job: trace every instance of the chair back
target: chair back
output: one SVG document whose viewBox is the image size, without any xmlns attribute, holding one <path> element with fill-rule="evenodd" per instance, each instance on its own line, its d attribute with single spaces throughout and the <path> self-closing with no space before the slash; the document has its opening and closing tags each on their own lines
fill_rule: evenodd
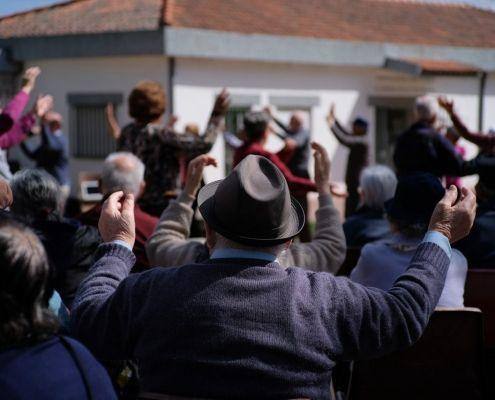
<svg viewBox="0 0 495 400">
<path fill-rule="evenodd" d="M 357 264 L 360 257 L 361 251 L 361 247 L 349 247 L 346 253 L 346 257 L 343 263 L 338 271 L 336 275 L 339 276 L 345 276 L 349 277 L 351 272 Z"/>
<path fill-rule="evenodd" d="M 396 399 L 407 400 L 469 399 L 473 400 L 485 398 L 485 384 L 483 362 L 482 312 L 476 309 L 438 309 L 432 316 L 424 333 L 418 342 L 411 347 L 374 360 L 358 361 L 353 364 L 352 376 L 347 400 L 373 399 L 388 400 Z"/>
<path fill-rule="evenodd" d="M 464 297 L 464 304 L 468 307 L 474 307 L 478 308 L 483 312 L 484 318 L 485 346 L 495 348 L 495 269 L 468 269 Z"/>
</svg>

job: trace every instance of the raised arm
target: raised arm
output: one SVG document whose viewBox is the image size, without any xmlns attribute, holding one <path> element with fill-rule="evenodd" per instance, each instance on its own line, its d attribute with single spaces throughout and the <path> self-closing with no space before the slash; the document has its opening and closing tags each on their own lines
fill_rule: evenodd
<svg viewBox="0 0 495 400">
<path fill-rule="evenodd" d="M 387 293 L 379 289 L 367 288 L 344 278 L 338 278 L 332 282 L 333 287 L 329 288 L 333 292 L 332 296 L 339 299 L 339 303 L 330 305 L 333 311 L 337 306 L 337 318 L 329 327 L 334 337 L 341 338 L 341 342 L 333 345 L 342 350 L 340 354 L 336 354 L 336 358 L 345 360 L 378 357 L 386 353 L 410 346 L 419 339 L 425 328 L 442 292 L 451 254 L 450 244 L 460 239 L 468 234 L 474 220 L 476 205 L 475 195 L 466 189 L 462 190 L 461 200 L 456 203 L 457 191 L 456 187 L 451 187 L 435 209 L 430 222 L 429 231 L 413 257 L 407 270 Z"/>
<path fill-rule="evenodd" d="M 270 153 L 262 154 L 269 159 L 278 167 L 285 177 L 292 193 L 296 192 L 301 194 L 306 193 L 312 191 L 317 191 L 316 184 L 309 179 L 303 178 L 293 175 L 289 168 L 286 165 L 276 154 Z"/>
<path fill-rule="evenodd" d="M 459 134 L 465 139 L 480 147 L 491 147 L 495 146 L 495 137 L 491 135 L 486 135 L 480 132 L 471 132 L 464 124 L 460 118 L 455 111 L 454 106 L 454 102 L 448 100 L 444 97 L 439 97 L 438 100 L 439 105 L 448 113 L 454 126 Z"/>
<path fill-rule="evenodd" d="M 315 271 L 324 271 L 332 273 L 337 272 L 345 259 L 346 251 L 346 241 L 341 222 L 338 210 L 334 207 L 332 197 L 329 180 L 330 178 L 330 159 L 325 149 L 320 145 L 312 142 L 312 146 L 315 151 L 314 155 L 315 161 L 315 181 L 319 197 L 319 207 L 316 213 L 316 225 L 315 234 L 311 242 L 307 243 L 303 243 L 293 244 L 285 254 L 278 259 L 282 265 L 294 265 Z"/>
<path fill-rule="evenodd" d="M 113 103 L 108 103 L 105 108 L 105 114 L 106 118 L 107 130 L 111 137 L 112 137 L 116 140 L 118 140 L 121 136 L 122 132 L 117 120 Z"/>
<path fill-rule="evenodd" d="M 333 103 L 327 116 L 327 123 L 330 129 L 336 138 L 339 142 L 341 144 L 347 147 L 353 146 L 354 144 L 363 143 L 364 139 L 353 135 L 348 131 L 340 124 L 336 118 L 335 113 L 335 108 Z"/>
<path fill-rule="evenodd" d="M 138 303 L 146 300 L 129 294 L 139 283 L 138 274 L 126 279 L 136 259 L 131 250 L 135 240 L 134 199 L 132 195 L 126 195 L 122 192 L 116 192 L 109 196 L 103 205 L 99 225 L 100 233 L 105 243 L 100 246 L 96 254 L 96 261 L 80 286 L 73 304 L 71 316 L 71 332 L 92 350 L 97 357 L 104 359 L 131 359 L 130 346 L 132 339 L 129 335 L 133 321 L 133 312 Z"/>
<path fill-rule="evenodd" d="M 151 265 L 165 267 L 179 266 L 185 264 L 197 262 L 198 257 L 207 256 L 207 250 L 204 244 L 189 239 L 191 224 L 194 212 L 192 206 L 200 186 L 204 168 L 209 165 L 217 165 L 215 159 L 206 155 L 200 155 L 189 163 L 186 183 L 183 191 L 176 201 L 171 201 L 167 208 L 163 212 L 159 222 L 153 234 L 148 240 L 146 247 L 147 254 Z"/>
<path fill-rule="evenodd" d="M 23 141 L 30 132 L 36 121 L 35 117 L 41 117 L 50 110 L 53 104 L 53 98 L 50 96 L 39 96 L 32 110 L 15 122 L 11 128 L 0 137 L 0 148 L 7 149 L 18 144 Z"/>
</svg>

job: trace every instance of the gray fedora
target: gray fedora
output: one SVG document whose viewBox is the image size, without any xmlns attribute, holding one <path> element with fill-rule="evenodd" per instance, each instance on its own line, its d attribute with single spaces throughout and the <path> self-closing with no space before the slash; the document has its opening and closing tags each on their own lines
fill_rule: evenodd
<svg viewBox="0 0 495 400">
<path fill-rule="evenodd" d="M 304 212 L 298 201 L 291 197 L 286 179 L 278 168 L 265 157 L 254 155 L 247 155 L 225 179 L 213 182 L 203 187 L 198 194 L 198 206 L 203 217 L 211 228 L 230 240 L 243 244 L 263 247 L 284 243 L 297 235 L 303 228 L 305 221 Z"/>
</svg>

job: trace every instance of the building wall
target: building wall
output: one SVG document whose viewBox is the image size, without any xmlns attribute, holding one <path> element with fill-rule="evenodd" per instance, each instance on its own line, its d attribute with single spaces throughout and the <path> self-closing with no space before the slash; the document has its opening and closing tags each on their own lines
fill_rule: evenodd
<svg viewBox="0 0 495 400">
<path fill-rule="evenodd" d="M 205 60 L 177 59 L 174 80 L 174 113 L 179 116 L 178 128 L 182 129 L 186 123 L 196 122 L 204 129 L 216 94 L 224 87 L 228 87 L 235 100 L 255 98 L 258 107 L 268 105 L 275 95 L 281 105 L 285 101 L 288 105 L 311 101 L 311 117 L 310 123 L 313 139 L 323 144 L 332 155 L 332 180 L 343 181 L 346 166 L 347 150 L 339 145 L 328 129 L 325 118 L 331 103 L 335 102 L 337 115 L 343 124 L 349 126 L 350 120 L 359 115 L 370 120 L 370 143 L 372 162 L 374 157 L 375 135 L 380 133 L 375 132 L 375 108 L 370 102 L 372 98 L 395 99 L 399 98 L 413 99 L 416 95 L 444 93 L 454 99 L 462 117 L 470 128 L 477 128 L 478 102 L 478 78 L 417 78 L 373 68 L 354 68 Z M 68 120 L 69 106 L 67 102 L 67 93 L 123 93 L 124 102 L 118 111 L 119 122 L 123 125 L 129 121 L 125 99 L 136 82 L 141 79 L 151 79 L 159 81 L 166 87 L 168 78 L 168 59 L 158 56 L 116 57 L 39 60 L 30 64 L 40 66 L 43 72 L 40 78 L 37 91 L 41 93 L 49 93 L 54 96 L 57 110 Z M 495 108 L 495 75 L 491 74 L 487 83 L 484 123 L 485 127 L 495 127 Z M 71 164 L 73 182 L 77 182 L 78 172 L 83 171 L 100 171 L 100 160 L 72 159 Z M 219 159 L 221 168 L 207 171 L 207 182 L 223 177 L 224 143 L 220 138 L 213 148 L 213 155 Z M 468 145 L 470 156 L 475 154 L 476 148 Z M 272 146 L 275 150 L 280 144 L 273 140 Z"/>
</svg>

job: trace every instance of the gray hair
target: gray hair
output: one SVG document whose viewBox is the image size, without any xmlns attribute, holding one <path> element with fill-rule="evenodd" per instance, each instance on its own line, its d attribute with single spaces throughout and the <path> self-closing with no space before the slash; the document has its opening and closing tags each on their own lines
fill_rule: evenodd
<svg viewBox="0 0 495 400">
<path fill-rule="evenodd" d="M 27 219 L 45 218 L 53 212 L 57 213 L 61 212 L 62 199 L 60 186 L 56 180 L 45 171 L 37 169 L 24 169 L 15 174 L 10 182 L 13 198 L 13 203 L 11 207 L 12 212 Z"/>
<path fill-rule="evenodd" d="M 394 196 L 397 184 L 397 179 L 395 174 L 389 167 L 382 165 L 376 165 L 374 166 L 366 167 L 362 172 L 360 178 L 360 187 L 362 191 L 363 201 L 364 204 L 372 209 L 383 210 L 385 202 Z"/>
<path fill-rule="evenodd" d="M 136 197 L 139 195 L 142 183 L 144 179 L 145 166 L 140 159 L 130 152 L 116 152 L 110 154 L 104 161 L 101 179 L 103 190 L 106 195 L 121 190 L 126 193 L 132 193 Z"/>
<path fill-rule="evenodd" d="M 430 120 L 436 117 L 438 112 L 438 108 L 437 103 L 435 99 L 429 96 L 421 96 L 416 99 L 415 104 L 415 110 L 418 120 Z"/>
</svg>

